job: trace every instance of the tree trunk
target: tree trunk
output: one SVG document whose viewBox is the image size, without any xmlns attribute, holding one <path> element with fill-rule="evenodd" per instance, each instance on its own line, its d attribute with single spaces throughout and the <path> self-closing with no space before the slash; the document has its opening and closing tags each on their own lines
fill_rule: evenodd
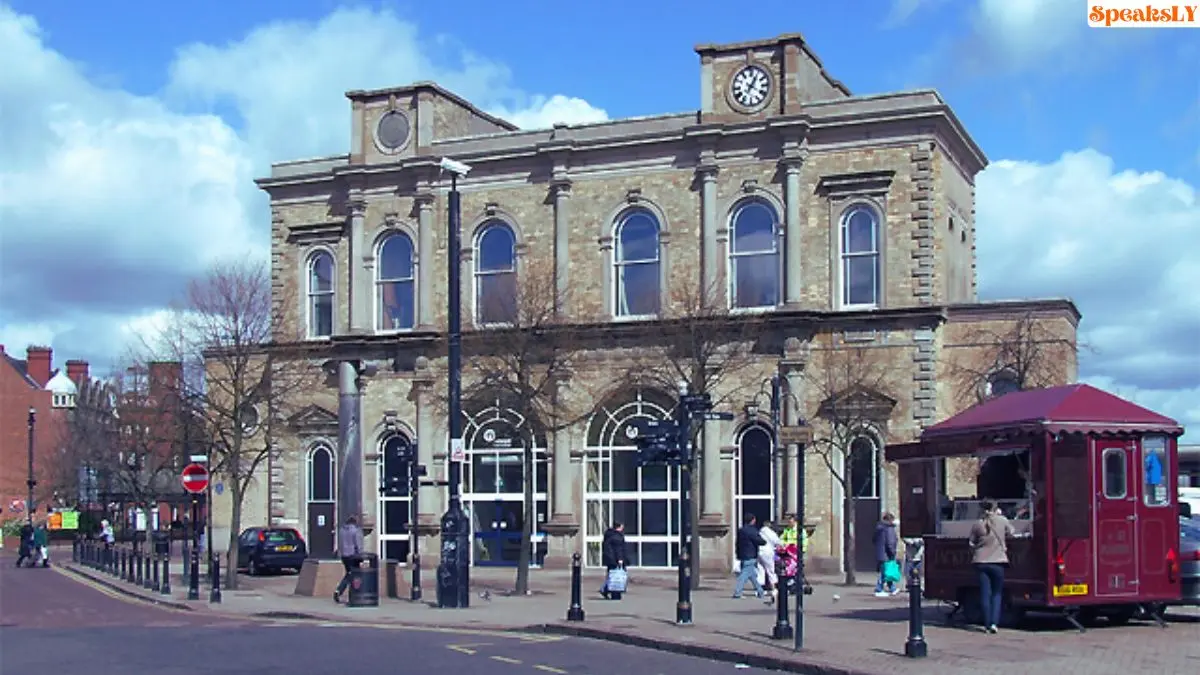
<svg viewBox="0 0 1200 675">
<path fill-rule="evenodd" d="M 854 500 L 849 491 L 849 485 L 844 488 L 843 521 L 843 533 L 844 581 L 846 585 L 856 585 L 856 543 L 854 534 L 855 530 L 855 505 Z"/>
<path fill-rule="evenodd" d="M 238 590 L 238 577 L 236 565 L 239 535 L 241 530 L 243 492 L 239 479 L 235 478 L 230 483 L 231 511 L 228 552 L 222 573 L 226 589 L 233 590 Z M 214 551 L 210 551 L 209 555 L 215 555 Z"/>
<path fill-rule="evenodd" d="M 514 592 L 515 595 L 522 596 L 527 595 L 529 588 L 529 575 L 532 553 L 532 540 L 537 515 L 534 500 L 534 493 L 536 478 L 535 468 L 533 459 L 534 451 L 531 442 L 522 452 L 523 472 L 523 511 L 521 541 Z"/>
<path fill-rule="evenodd" d="M 700 543 L 699 524 L 701 510 L 700 489 L 702 474 L 698 469 L 700 463 L 696 462 L 691 472 L 690 529 L 689 536 L 691 540 L 692 555 L 690 559 L 690 582 L 692 590 L 696 590 L 700 588 L 701 577 L 700 572 L 701 568 L 699 547 Z"/>
</svg>

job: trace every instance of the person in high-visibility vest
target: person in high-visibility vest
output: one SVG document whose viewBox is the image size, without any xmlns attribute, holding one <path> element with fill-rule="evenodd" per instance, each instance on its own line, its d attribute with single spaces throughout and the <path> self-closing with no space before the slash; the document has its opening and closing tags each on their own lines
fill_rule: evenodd
<svg viewBox="0 0 1200 675">
<path fill-rule="evenodd" d="M 783 546 L 800 543 L 798 548 L 802 556 L 807 553 L 808 543 L 808 536 L 807 531 L 801 531 L 798 527 L 797 521 L 794 515 L 790 514 L 785 517 L 786 526 L 780 537 Z"/>
</svg>

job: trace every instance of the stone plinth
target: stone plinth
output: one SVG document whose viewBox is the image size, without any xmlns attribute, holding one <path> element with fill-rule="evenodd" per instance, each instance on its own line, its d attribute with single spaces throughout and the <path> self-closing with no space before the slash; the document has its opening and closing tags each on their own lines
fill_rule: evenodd
<svg viewBox="0 0 1200 675">
<path fill-rule="evenodd" d="M 305 560 L 301 569 L 294 594 L 311 597 L 331 597 L 345 572 L 343 565 L 339 560 L 322 560 L 309 558 Z"/>
</svg>

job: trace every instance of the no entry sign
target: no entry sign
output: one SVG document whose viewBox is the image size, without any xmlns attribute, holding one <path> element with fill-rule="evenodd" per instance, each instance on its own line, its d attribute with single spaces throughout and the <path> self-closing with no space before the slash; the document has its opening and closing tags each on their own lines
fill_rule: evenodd
<svg viewBox="0 0 1200 675">
<path fill-rule="evenodd" d="M 201 464 L 193 463 L 188 465 L 182 470 L 181 479 L 182 484 L 185 490 L 192 494 L 199 494 L 205 492 L 209 484 L 209 473 L 207 468 Z"/>
</svg>

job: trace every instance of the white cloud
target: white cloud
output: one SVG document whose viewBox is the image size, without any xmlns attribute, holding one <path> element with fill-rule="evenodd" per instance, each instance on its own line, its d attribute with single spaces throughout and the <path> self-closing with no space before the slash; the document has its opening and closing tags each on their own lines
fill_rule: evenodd
<svg viewBox="0 0 1200 675">
<path fill-rule="evenodd" d="M 160 96 L 136 95 L 90 78 L 84 65 L 73 63 L 49 46 L 35 19 L 0 4 L 0 127 L 4 159 L 0 166 L 0 340 L 18 351 L 26 341 L 53 342 L 61 355 L 105 360 L 125 349 L 127 328 L 161 308 L 212 261 L 248 254 L 266 257 L 268 248 L 266 200 L 251 180 L 268 172 L 269 162 L 348 150 L 350 110 L 344 91 L 434 80 L 486 109 L 505 112 L 519 124 L 539 125 L 604 120 L 606 112 L 567 95 L 531 95 L 518 88 L 508 67 L 463 49 L 444 36 L 424 40 L 417 27 L 388 11 L 338 10 L 318 22 L 280 21 L 264 25 L 225 45 L 184 45 L 165 68 L 169 80 Z"/>
<path fill-rule="evenodd" d="M 1059 295 L 1074 298 L 1082 313 L 1081 338 L 1087 348 L 1081 354 L 1081 376 L 1129 395 L 1139 403 L 1173 416 L 1200 432 L 1200 296 L 1194 292 L 1200 284 L 1200 203 L 1195 187 L 1159 172 L 1117 171 L 1109 157 L 1090 149 L 1066 154 L 1050 165 L 1007 160 L 994 163 L 978 177 L 977 203 L 980 294 L 985 298 Z"/>
</svg>

